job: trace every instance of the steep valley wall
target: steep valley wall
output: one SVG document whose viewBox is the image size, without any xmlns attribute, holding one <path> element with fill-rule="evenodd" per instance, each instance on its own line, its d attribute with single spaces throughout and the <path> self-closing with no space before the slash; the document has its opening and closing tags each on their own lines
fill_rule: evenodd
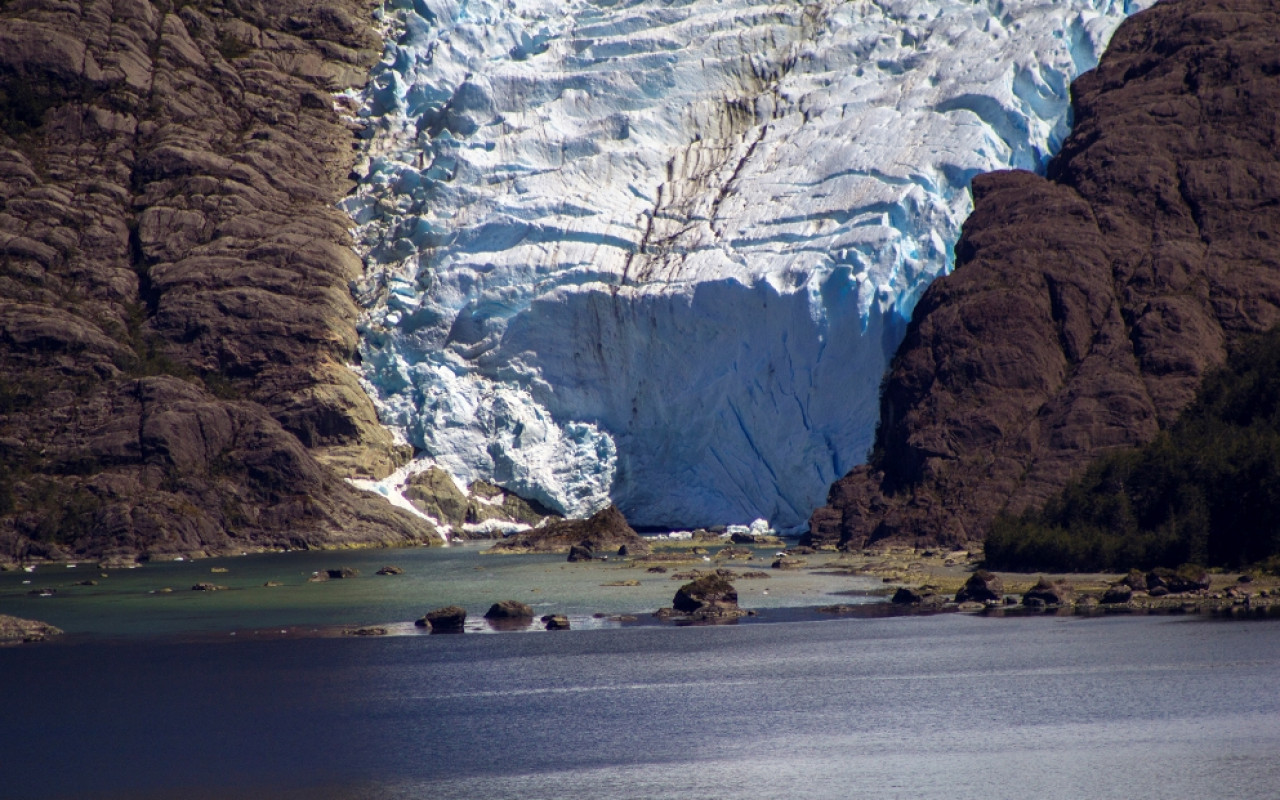
<svg viewBox="0 0 1280 800">
<path fill-rule="evenodd" d="M 369 24 L 372 2 L 100 0 L 5 0 L 0 3 L 0 560 L 176 553 L 213 554 L 264 548 L 426 542 L 437 538 L 430 525 L 346 484 L 346 475 L 386 475 L 401 458 L 345 362 L 354 354 L 356 309 L 347 286 L 362 268 L 335 202 L 347 191 L 355 135 L 335 106 L 334 92 L 362 83 L 382 44 Z"/>
<path fill-rule="evenodd" d="M 1038 506 L 1103 453 L 1149 441 L 1190 403 L 1205 372 L 1221 363 L 1231 346 L 1280 322 L 1280 8 L 1268 0 L 1171 0 L 1133 17 L 1117 31 L 1099 67 L 1073 84 L 1075 128 L 1044 178 L 1023 172 L 992 173 L 973 180 L 975 207 L 957 247 L 957 269 L 926 290 L 883 385 L 880 426 L 870 465 L 857 468 L 832 487 L 827 504 L 812 515 L 807 540 L 856 548 L 875 542 L 957 544 L 982 540 L 994 515 Z"/>
</svg>

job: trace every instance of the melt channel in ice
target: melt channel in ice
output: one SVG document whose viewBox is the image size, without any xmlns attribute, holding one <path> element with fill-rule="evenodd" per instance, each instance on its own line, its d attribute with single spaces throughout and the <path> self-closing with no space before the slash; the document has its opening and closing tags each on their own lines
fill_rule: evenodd
<svg viewBox="0 0 1280 800">
<path fill-rule="evenodd" d="M 975 174 L 1006 167 L 1040 170 L 1069 130 L 1069 81 L 1093 65 L 1117 25 L 1141 4 L 1119 0 L 929 0 L 771 3 L 727 0 L 390 0 L 379 13 L 389 44 L 369 86 L 356 97 L 368 139 L 358 189 L 344 201 L 369 270 L 356 292 L 363 305 L 361 374 L 386 424 L 464 484 L 480 477 L 569 514 L 586 515 L 613 499 L 635 525 L 678 527 L 767 519 L 780 530 L 799 529 L 835 480 L 864 459 L 878 418 L 878 384 L 922 289 L 949 268 Z"/>
</svg>

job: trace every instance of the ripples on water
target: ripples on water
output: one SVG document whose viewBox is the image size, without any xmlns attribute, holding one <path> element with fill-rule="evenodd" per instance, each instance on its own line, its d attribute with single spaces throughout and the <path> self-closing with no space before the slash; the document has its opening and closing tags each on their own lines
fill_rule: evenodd
<svg viewBox="0 0 1280 800">
<path fill-rule="evenodd" d="M 353 638 L 223 643 L 156 640 L 0 650 L 0 679 L 8 690 L 0 738 L 9 797 L 162 798 L 645 798 L 1003 798 L 1164 797 L 1275 798 L 1280 775 L 1280 622 L 1159 617 L 991 619 L 948 615 L 715 628 L 637 628 L 532 636 Z"/>
</svg>

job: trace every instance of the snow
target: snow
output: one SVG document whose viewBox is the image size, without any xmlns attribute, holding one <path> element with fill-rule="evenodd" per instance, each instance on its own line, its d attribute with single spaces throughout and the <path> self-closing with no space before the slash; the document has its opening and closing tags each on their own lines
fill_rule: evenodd
<svg viewBox="0 0 1280 800">
<path fill-rule="evenodd" d="M 383 10 L 388 50 L 359 101 L 368 139 L 360 186 L 344 203 L 370 269 L 356 290 L 362 303 L 362 377 L 386 424 L 464 484 L 482 478 L 570 515 L 583 516 L 614 500 L 635 526 L 693 527 L 763 519 L 783 532 L 801 528 L 832 482 L 864 459 L 875 430 L 880 379 L 924 287 L 949 269 L 974 174 L 1001 168 L 1041 169 L 1069 130 L 1068 83 L 1095 61 L 1122 18 L 1148 3 L 1090 0 L 755 2 L 744 0 L 395 0 Z"/>
</svg>

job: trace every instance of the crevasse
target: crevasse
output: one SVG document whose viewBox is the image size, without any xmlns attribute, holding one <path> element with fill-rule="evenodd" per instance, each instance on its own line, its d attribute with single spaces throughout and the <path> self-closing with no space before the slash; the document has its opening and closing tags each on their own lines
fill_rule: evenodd
<svg viewBox="0 0 1280 800">
<path fill-rule="evenodd" d="M 759 2 L 737 0 L 393 0 L 379 12 L 389 39 L 385 55 L 359 100 L 367 141 L 358 190 L 344 201 L 369 270 L 356 291 L 363 306 L 361 374 L 386 424 L 464 483 L 480 477 L 570 514 L 584 515 L 613 500 L 635 525 L 677 527 L 766 519 L 782 530 L 801 527 L 832 481 L 863 460 L 875 432 L 878 384 L 922 289 L 949 269 L 960 225 L 972 207 L 968 183 L 976 173 L 1010 167 L 1039 170 L 1069 130 L 1069 82 L 1092 65 L 1120 20 L 1143 4 L 1098 0 Z"/>
</svg>

